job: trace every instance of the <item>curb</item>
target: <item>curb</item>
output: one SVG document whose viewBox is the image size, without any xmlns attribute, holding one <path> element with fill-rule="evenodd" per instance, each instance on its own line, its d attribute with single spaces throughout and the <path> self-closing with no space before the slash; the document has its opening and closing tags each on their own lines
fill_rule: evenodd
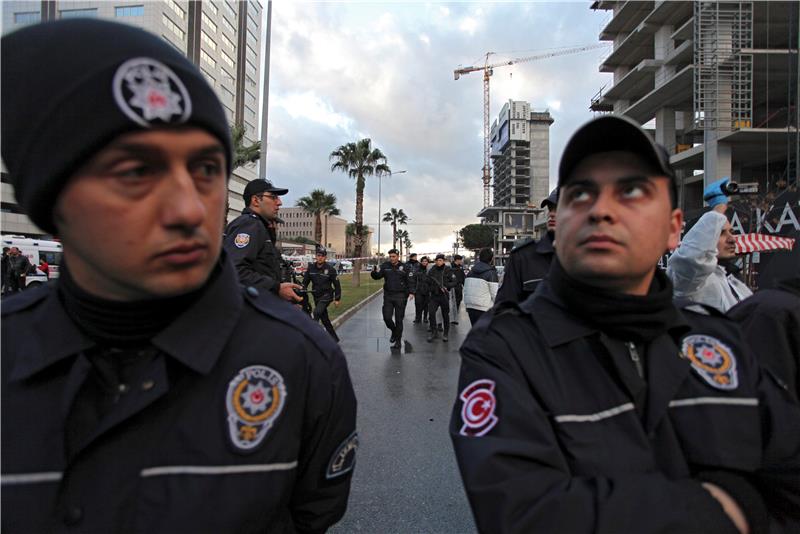
<svg viewBox="0 0 800 534">
<path fill-rule="evenodd" d="M 382 286 L 380 289 L 376 290 L 376 292 L 359 302 L 342 314 L 332 321 L 332 324 L 335 329 L 342 325 L 347 320 L 353 315 L 382 293 Z"/>
</svg>

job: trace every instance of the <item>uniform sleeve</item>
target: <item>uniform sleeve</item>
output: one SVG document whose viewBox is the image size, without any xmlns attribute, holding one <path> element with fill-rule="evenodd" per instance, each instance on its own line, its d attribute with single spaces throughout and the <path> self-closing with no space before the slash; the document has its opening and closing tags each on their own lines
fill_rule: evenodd
<svg viewBox="0 0 800 534">
<path fill-rule="evenodd" d="M 370 275 L 372 279 L 376 280 L 380 279 L 384 277 L 383 266 L 384 265 L 380 265 L 377 271 L 372 271 L 371 270 Z"/>
<path fill-rule="evenodd" d="M 457 286 L 457 276 L 455 271 L 451 268 L 446 268 L 443 274 L 443 284 L 446 289 L 451 289 Z"/>
<path fill-rule="evenodd" d="M 310 283 L 311 283 L 311 279 L 310 270 L 311 264 L 309 263 L 306 268 L 305 272 L 304 272 L 302 281 L 302 285 L 304 289 L 307 289 Z"/>
<path fill-rule="evenodd" d="M 246 286 L 253 286 L 260 290 L 277 291 L 279 282 L 264 274 L 258 272 L 255 268 L 257 261 L 259 249 L 267 238 L 267 231 L 257 219 L 250 217 L 242 217 L 233 221 L 226 232 L 223 243 L 224 248 L 234 263 L 241 283 Z"/>
<path fill-rule="evenodd" d="M 504 271 L 503 281 L 498 290 L 496 298 L 496 302 L 510 301 L 517 302 L 521 302 L 524 296 L 522 288 L 523 284 L 521 279 L 519 262 L 520 260 L 520 255 L 511 253 L 509 257 L 509 260 L 505 266 Z"/>
<path fill-rule="evenodd" d="M 684 237 L 679 246 L 668 260 L 667 273 L 671 280 L 678 296 L 690 296 L 697 292 L 717 267 L 717 246 L 722 229 L 727 219 L 724 215 L 715 211 L 709 211 L 700 218 Z"/>
<path fill-rule="evenodd" d="M 630 474 L 613 477 L 573 475 L 548 415 L 530 389 L 509 345 L 489 326 L 479 323 L 461 348 L 462 362 L 459 380 L 459 394 L 454 407 L 449 428 L 461 474 L 479 531 L 496 533 L 547 532 L 591 533 L 598 532 L 709 532 L 738 534 L 716 500 L 695 480 L 670 480 L 659 472 Z"/>
<path fill-rule="evenodd" d="M 299 476 L 291 499 L 290 510 L 295 527 L 298 533 L 321 533 L 340 520 L 346 510 L 358 441 L 356 430 L 356 400 L 344 355 L 336 346 L 330 359 L 323 363 L 318 360 L 310 363 L 302 444 L 298 469 Z"/>
<path fill-rule="evenodd" d="M 341 286 L 340 281 L 337 274 L 335 269 L 331 268 L 330 270 L 332 278 L 331 282 L 333 286 L 334 292 L 334 301 L 340 301 L 342 296 Z"/>
</svg>

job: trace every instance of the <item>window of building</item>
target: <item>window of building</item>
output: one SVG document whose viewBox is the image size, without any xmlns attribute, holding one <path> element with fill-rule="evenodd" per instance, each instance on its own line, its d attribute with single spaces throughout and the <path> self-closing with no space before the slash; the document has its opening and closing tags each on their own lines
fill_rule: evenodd
<svg viewBox="0 0 800 534">
<path fill-rule="evenodd" d="M 223 1 L 222 4 L 225 8 L 228 14 L 235 20 L 237 16 L 236 4 L 232 2 L 228 1 Z"/>
<path fill-rule="evenodd" d="M 223 33 L 221 33 L 220 36 L 222 42 L 233 50 L 235 51 L 236 47 L 234 43 Z"/>
<path fill-rule="evenodd" d="M 249 57 L 256 59 L 258 58 L 258 53 L 248 42 L 247 47 L 247 49 Z"/>
<path fill-rule="evenodd" d="M 168 17 L 162 13 L 162 22 L 165 26 L 168 29 L 182 40 L 185 38 L 185 32 L 176 24 Z"/>
<path fill-rule="evenodd" d="M 245 102 L 255 106 L 256 104 L 256 99 L 254 95 L 248 90 L 246 90 L 245 93 Z"/>
<path fill-rule="evenodd" d="M 248 75 L 246 75 L 246 82 L 249 86 L 253 87 L 257 87 L 257 85 L 255 81 Z"/>
<path fill-rule="evenodd" d="M 115 7 L 115 17 L 121 17 L 144 16 L 144 5 L 137 5 L 135 6 L 125 6 Z"/>
<path fill-rule="evenodd" d="M 61 19 L 76 18 L 97 18 L 97 8 L 88 8 L 86 9 L 73 9 L 61 10 L 59 11 Z"/>
<path fill-rule="evenodd" d="M 177 44 L 173 41 L 174 37 L 175 36 L 164 34 L 166 33 L 162 33 L 162 38 L 163 38 L 170 44 L 179 51 L 183 54 L 185 54 L 185 51 Z"/>
<path fill-rule="evenodd" d="M 178 4 L 173 0 L 166 0 L 166 3 L 182 21 L 185 17 L 186 13 L 184 9 Z"/>
<path fill-rule="evenodd" d="M 245 105 L 245 112 L 247 117 L 253 119 L 257 118 L 256 117 L 256 112 L 249 106 Z"/>
<path fill-rule="evenodd" d="M 259 26 L 259 19 L 260 17 L 258 12 L 254 12 L 252 9 L 248 9 L 248 17 L 251 23 L 257 27 Z"/>
<path fill-rule="evenodd" d="M 203 30 L 201 32 L 201 40 L 207 45 L 209 49 L 216 51 L 217 47 L 217 45 L 215 41 Z"/>
<path fill-rule="evenodd" d="M 256 127 L 250 122 L 246 120 L 244 122 L 247 127 L 246 131 L 255 132 L 256 132 Z"/>
<path fill-rule="evenodd" d="M 228 117 L 229 120 L 233 118 L 234 114 L 233 110 L 228 106 L 223 104 L 225 109 L 226 109 L 226 113 Z"/>
<path fill-rule="evenodd" d="M 206 2 L 202 2 L 203 9 L 206 9 L 210 12 L 216 15 L 218 13 L 218 9 L 214 2 L 212 1 L 204 1 Z"/>
<path fill-rule="evenodd" d="M 200 54 L 201 60 L 204 61 L 213 67 L 216 67 L 216 61 L 207 53 L 203 50 L 201 48 Z"/>
<path fill-rule="evenodd" d="M 252 77 L 254 78 L 257 77 L 257 71 L 255 66 L 248 60 L 246 60 L 246 73 Z"/>
<path fill-rule="evenodd" d="M 216 79 L 207 71 L 201 67 L 200 69 L 201 71 L 207 79 L 212 86 L 215 86 L 216 82 Z"/>
<path fill-rule="evenodd" d="M 258 3 L 251 1 L 249 1 L 249 7 L 248 11 L 252 11 L 256 13 L 257 15 L 260 11 L 260 7 Z"/>
<path fill-rule="evenodd" d="M 40 12 L 36 11 L 34 12 L 22 12 L 14 13 L 14 24 L 29 24 L 38 23 L 41 18 Z"/>
<path fill-rule="evenodd" d="M 224 28 L 228 30 L 231 33 L 235 35 L 236 34 L 236 30 L 234 26 L 224 17 L 223 16 L 221 20 L 222 20 Z"/>
<path fill-rule="evenodd" d="M 217 32 L 217 26 L 215 22 L 211 20 L 211 19 L 206 13 L 202 13 L 201 19 L 204 26 L 210 28 L 212 32 Z"/>
<path fill-rule="evenodd" d="M 226 86 L 222 84 L 221 83 L 220 87 L 225 95 L 231 99 L 234 99 L 235 97 L 234 93 Z"/>
<path fill-rule="evenodd" d="M 232 75 L 223 68 L 222 69 L 223 79 L 228 82 L 232 84 L 230 85 L 235 85 L 235 79 L 233 75 Z"/>
<path fill-rule="evenodd" d="M 234 60 L 223 51 L 221 51 L 220 54 L 222 61 L 232 69 L 235 70 L 235 64 Z"/>
</svg>

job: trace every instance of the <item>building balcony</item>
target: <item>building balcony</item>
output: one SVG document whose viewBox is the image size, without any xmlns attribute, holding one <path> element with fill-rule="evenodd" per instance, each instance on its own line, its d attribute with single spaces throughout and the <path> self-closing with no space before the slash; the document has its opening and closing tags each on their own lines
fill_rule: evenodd
<svg viewBox="0 0 800 534">
<path fill-rule="evenodd" d="M 657 110 L 667 107 L 683 111 L 692 111 L 694 66 L 688 65 L 658 87 L 654 89 L 622 112 L 642 124 L 646 123 L 654 117 Z"/>
<path fill-rule="evenodd" d="M 621 99 L 628 100 L 634 100 L 643 96 L 653 89 L 654 85 L 655 72 L 662 66 L 663 60 L 645 59 L 633 68 L 603 95 L 601 102 L 613 105 L 613 101 Z"/>
<path fill-rule="evenodd" d="M 654 39 L 654 34 L 656 27 L 642 23 L 621 42 L 617 45 L 611 53 L 604 59 L 599 68 L 600 72 L 614 72 L 617 68 L 627 66 L 631 67 L 639 63 L 645 59 L 652 59 L 653 55 Z"/>
<path fill-rule="evenodd" d="M 673 0 L 657 0 L 649 14 L 645 17 L 643 23 L 658 26 L 681 26 L 689 18 L 693 16 L 693 8 L 692 1 L 684 0 L 679 1 Z"/>
<path fill-rule="evenodd" d="M 625 1 L 618 9 L 605 27 L 600 32 L 600 40 L 613 40 L 617 34 L 630 32 L 636 27 L 653 8 L 654 1 Z"/>
</svg>

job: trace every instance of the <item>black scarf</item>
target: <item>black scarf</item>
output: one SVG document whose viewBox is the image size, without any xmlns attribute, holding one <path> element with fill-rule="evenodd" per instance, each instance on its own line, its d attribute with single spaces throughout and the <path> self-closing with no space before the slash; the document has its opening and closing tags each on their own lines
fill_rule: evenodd
<svg viewBox="0 0 800 534">
<path fill-rule="evenodd" d="M 555 256 L 548 275 L 549 282 L 554 292 L 564 303 L 569 311 L 588 324 L 617 339 L 639 343 L 646 343 L 668 331 L 675 337 L 685 332 L 687 328 L 683 325 L 679 312 L 672 302 L 673 293 L 671 283 L 663 271 L 656 269 L 652 283 L 646 296 L 631 295 L 592 286 L 579 281 L 569 276 Z"/>
<path fill-rule="evenodd" d="M 208 281 L 199 289 L 190 293 L 174 297 L 128 302 L 112 301 L 92 295 L 77 285 L 64 264 L 61 265 L 57 288 L 59 297 L 66 311 L 82 332 L 102 347 L 125 348 L 143 347 L 149 344 L 151 338 L 164 329 L 175 320 L 177 316 L 190 307 L 203 293 L 220 271 L 220 265 L 216 267 Z"/>
</svg>

